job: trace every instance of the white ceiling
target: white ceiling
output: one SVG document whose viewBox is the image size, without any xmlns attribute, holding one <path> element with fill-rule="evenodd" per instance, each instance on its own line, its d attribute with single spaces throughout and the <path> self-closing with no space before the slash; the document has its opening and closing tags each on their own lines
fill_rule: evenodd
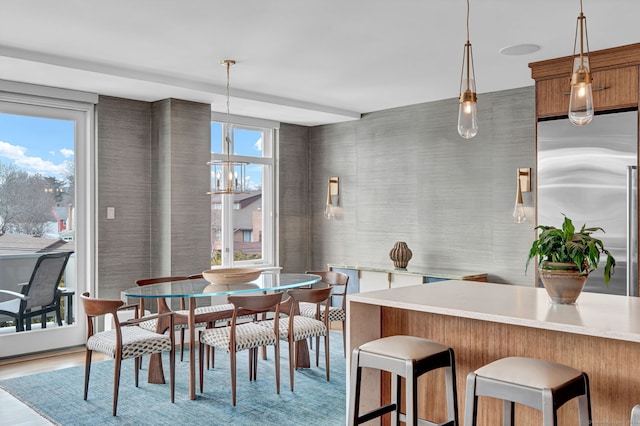
<svg viewBox="0 0 640 426">
<path fill-rule="evenodd" d="M 212 111 L 226 112 L 226 69 L 218 63 L 223 59 L 234 59 L 239 63 L 231 69 L 231 113 L 305 125 L 314 125 L 352 120 L 364 113 L 458 96 L 463 46 L 466 40 L 466 0 L 38 0 L 2 0 L 0 34 L 0 78 L 147 101 L 174 98 L 212 103 Z M 471 0 L 470 37 L 473 46 L 479 103 L 483 93 L 533 85 L 527 63 L 572 54 L 576 19 L 580 8 L 579 0 Z M 591 51 L 639 42 L 640 0 L 584 0 Z M 501 48 L 523 42 L 542 46 L 538 52 L 521 56 L 500 55 Z"/>
</svg>

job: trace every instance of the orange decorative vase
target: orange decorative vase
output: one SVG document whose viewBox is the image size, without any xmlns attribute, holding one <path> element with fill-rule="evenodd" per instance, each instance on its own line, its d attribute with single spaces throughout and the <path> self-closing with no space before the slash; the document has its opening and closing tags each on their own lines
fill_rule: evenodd
<svg viewBox="0 0 640 426">
<path fill-rule="evenodd" d="M 406 242 L 396 242 L 391 250 L 389 254 L 391 260 L 393 261 L 395 268 L 400 269 L 405 269 L 407 266 L 409 261 L 412 257 L 412 252 L 407 246 Z"/>
</svg>

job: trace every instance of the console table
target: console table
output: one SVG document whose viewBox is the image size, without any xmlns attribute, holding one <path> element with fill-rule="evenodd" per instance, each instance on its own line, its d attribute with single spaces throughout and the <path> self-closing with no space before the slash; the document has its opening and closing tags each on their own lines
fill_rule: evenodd
<svg viewBox="0 0 640 426">
<path fill-rule="evenodd" d="M 348 293 L 354 293 L 392 288 L 436 282 L 446 280 L 458 280 L 487 281 L 487 273 L 456 270 L 427 267 L 417 267 L 411 266 L 405 269 L 397 269 L 392 266 L 362 265 L 348 265 L 344 264 L 330 263 L 327 269 L 348 274 L 349 278 Z"/>
</svg>

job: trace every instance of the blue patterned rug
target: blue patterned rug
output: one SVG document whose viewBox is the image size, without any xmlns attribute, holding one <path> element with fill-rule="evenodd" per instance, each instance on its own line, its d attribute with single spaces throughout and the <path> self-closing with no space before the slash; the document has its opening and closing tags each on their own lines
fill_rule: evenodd
<svg viewBox="0 0 640 426">
<path fill-rule="evenodd" d="M 315 351 L 310 351 L 312 368 L 295 370 L 295 392 L 290 392 L 287 343 L 281 345 L 281 384 L 280 395 L 276 394 L 273 353 L 269 347 L 267 360 L 259 360 L 257 381 L 249 382 L 246 350 L 238 354 L 237 389 L 237 407 L 232 407 L 228 354 L 216 350 L 215 369 L 205 370 L 204 393 L 197 393 L 197 400 L 190 400 L 188 396 L 188 352 L 185 352 L 185 362 L 176 361 L 176 390 L 175 403 L 171 405 L 169 384 L 155 385 L 146 383 L 146 368 L 141 372 L 139 389 L 134 387 L 132 359 L 123 361 L 117 416 L 111 417 L 113 382 L 113 360 L 99 362 L 92 365 L 87 402 L 82 399 L 84 367 L 75 367 L 0 381 L 1 387 L 54 423 L 62 425 L 251 425 L 345 425 L 346 402 L 345 363 L 343 355 L 341 332 L 331 332 L 330 382 L 326 382 L 324 364 L 324 349 L 320 350 L 320 367 L 315 367 Z M 168 374 L 168 356 L 164 354 L 165 374 Z"/>
</svg>

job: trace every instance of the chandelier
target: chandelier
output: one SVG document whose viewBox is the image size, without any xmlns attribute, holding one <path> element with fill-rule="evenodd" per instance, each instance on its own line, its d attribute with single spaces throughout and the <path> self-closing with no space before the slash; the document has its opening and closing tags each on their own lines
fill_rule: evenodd
<svg viewBox="0 0 640 426">
<path fill-rule="evenodd" d="M 246 193 L 246 162 L 231 161 L 231 136 L 232 128 L 230 124 L 230 67 L 236 63 L 234 60 L 221 60 L 221 65 L 226 66 L 227 79 L 226 90 L 226 125 L 224 128 L 224 141 L 226 149 L 226 160 L 213 160 L 207 163 L 211 168 L 212 190 L 207 194 L 237 194 Z"/>
</svg>

